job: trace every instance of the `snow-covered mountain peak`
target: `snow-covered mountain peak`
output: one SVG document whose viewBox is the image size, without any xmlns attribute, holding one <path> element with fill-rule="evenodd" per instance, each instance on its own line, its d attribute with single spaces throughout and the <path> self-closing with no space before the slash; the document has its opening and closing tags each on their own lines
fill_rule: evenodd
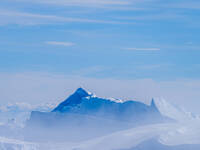
<svg viewBox="0 0 200 150">
<path fill-rule="evenodd" d="M 64 112 L 65 107 L 70 106 L 76 105 L 81 103 L 84 98 L 87 98 L 92 96 L 92 93 L 87 91 L 82 88 L 78 88 L 77 90 L 64 101 L 57 106 L 53 111 L 53 112 L 58 111 L 62 112 L 63 110 Z"/>
<path fill-rule="evenodd" d="M 74 94 L 77 94 L 81 96 L 82 97 L 86 97 L 92 95 L 92 93 L 87 91 L 84 89 L 80 87 L 80 88 L 77 89 Z"/>
</svg>

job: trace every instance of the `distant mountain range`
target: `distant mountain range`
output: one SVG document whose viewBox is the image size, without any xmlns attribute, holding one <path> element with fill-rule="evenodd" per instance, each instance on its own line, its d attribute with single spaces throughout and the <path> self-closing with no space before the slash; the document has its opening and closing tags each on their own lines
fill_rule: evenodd
<svg viewBox="0 0 200 150">
<path fill-rule="evenodd" d="M 116 120 L 131 122 L 136 122 L 136 121 L 140 122 L 147 121 L 150 123 L 160 121 L 164 119 L 162 115 L 160 113 L 155 104 L 154 100 L 153 99 L 150 106 L 149 106 L 143 103 L 135 101 L 125 101 L 125 102 L 115 99 L 109 100 L 111 99 L 105 99 L 97 97 L 92 94 L 81 88 L 79 88 L 68 98 L 57 106 L 52 112 L 65 113 L 70 113 L 86 115 L 99 117 Z"/>
<path fill-rule="evenodd" d="M 168 117 L 162 116 L 157 107 L 153 99 L 150 106 L 140 102 L 131 100 L 129 101 L 124 101 L 116 99 L 105 99 L 94 96 L 93 94 L 81 88 L 79 88 L 70 96 L 56 107 L 52 112 L 48 112 L 42 113 L 43 112 L 34 111 L 32 112 L 30 120 L 35 120 L 40 119 L 41 122 L 41 117 L 48 116 L 48 119 L 50 115 L 54 116 L 54 117 L 62 115 L 64 117 L 70 114 L 77 115 L 84 115 L 92 117 L 96 117 L 104 119 L 108 119 L 113 120 L 127 122 L 135 124 L 141 124 L 156 123 L 166 121 L 170 119 Z"/>
</svg>

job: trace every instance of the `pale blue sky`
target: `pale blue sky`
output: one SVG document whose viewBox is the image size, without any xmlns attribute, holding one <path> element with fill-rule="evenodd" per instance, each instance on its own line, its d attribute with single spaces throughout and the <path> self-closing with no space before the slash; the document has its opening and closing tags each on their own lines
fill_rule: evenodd
<svg viewBox="0 0 200 150">
<path fill-rule="evenodd" d="M 56 74 L 68 76 L 78 76 L 82 78 L 106 79 L 129 80 L 138 80 L 149 79 L 158 82 L 175 82 L 178 80 L 195 82 L 200 80 L 200 46 L 199 42 L 200 28 L 200 2 L 196 0 L 170 0 L 166 1 L 156 0 L 67 0 L 58 0 L 54 1 L 50 0 L 1 0 L 0 5 L 0 70 L 1 74 L 12 74 L 12 75 L 32 72 L 40 74 L 41 73 Z M 188 90 L 187 85 L 183 92 L 188 91 L 192 91 L 193 86 Z M 181 98 L 175 96 L 178 100 L 176 101 L 181 101 Z M 195 91 L 199 92 L 196 84 Z M 186 93 L 190 96 L 196 94 Z M 193 97 L 193 102 L 198 101 Z"/>
</svg>

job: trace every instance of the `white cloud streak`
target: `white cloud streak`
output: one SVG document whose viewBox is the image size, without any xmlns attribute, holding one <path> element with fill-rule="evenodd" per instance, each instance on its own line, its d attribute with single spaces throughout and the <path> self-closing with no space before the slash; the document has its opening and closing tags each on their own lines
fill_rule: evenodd
<svg viewBox="0 0 200 150">
<path fill-rule="evenodd" d="M 16 2 L 22 2 L 31 3 L 46 4 L 53 5 L 70 6 L 89 6 L 87 7 L 92 6 L 103 6 L 116 5 L 120 6 L 121 5 L 130 5 L 132 1 L 130 0 L 58 0 L 54 1 L 50 0 L 40 0 L 28 1 L 28 2 L 24 0 L 13 0 Z"/>
<path fill-rule="evenodd" d="M 160 48 L 123 48 L 124 50 L 137 51 L 160 51 Z"/>
<path fill-rule="evenodd" d="M 45 44 L 50 45 L 61 46 L 70 47 L 68 46 L 73 46 L 76 44 L 71 42 L 66 42 L 52 41 L 46 41 Z"/>
<path fill-rule="evenodd" d="M 200 2 L 196 0 L 186 1 L 183 0 L 183 1 L 171 3 L 167 4 L 166 7 L 181 9 L 200 9 Z"/>
<path fill-rule="evenodd" d="M 157 14 L 159 13 L 153 14 L 155 13 L 150 13 L 143 15 L 130 16 L 126 17 L 128 16 L 123 16 L 113 17 L 114 19 L 129 20 L 144 21 L 160 20 L 169 20 L 180 19 L 184 19 L 186 16 L 182 14 L 180 14 L 173 12 L 175 13 L 161 13 Z"/>
<path fill-rule="evenodd" d="M 53 15 L 45 15 L 32 13 L 20 12 L 14 11 L 0 10 L 0 25 L 14 24 L 23 25 L 30 25 L 47 24 L 54 24 L 59 23 L 57 24 L 70 23 L 75 23 L 73 22 L 82 23 L 90 23 L 107 24 L 127 24 L 123 22 L 113 21 L 98 20 L 92 19 L 83 18 L 65 17 Z"/>
</svg>

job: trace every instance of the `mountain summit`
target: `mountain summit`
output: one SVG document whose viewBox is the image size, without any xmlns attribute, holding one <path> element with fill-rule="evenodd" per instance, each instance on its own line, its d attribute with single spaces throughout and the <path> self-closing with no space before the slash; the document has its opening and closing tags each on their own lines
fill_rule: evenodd
<svg viewBox="0 0 200 150">
<path fill-rule="evenodd" d="M 78 88 L 75 92 L 76 93 L 74 93 L 68 98 L 57 106 L 53 111 L 54 112 L 58 111 L 63 112 L 65 107 L 71 105 L 71 106 L 80 104 L 81 103 L 83 98 L 90 96 L 91 94 L 82 88 Z"/>
</svg>

